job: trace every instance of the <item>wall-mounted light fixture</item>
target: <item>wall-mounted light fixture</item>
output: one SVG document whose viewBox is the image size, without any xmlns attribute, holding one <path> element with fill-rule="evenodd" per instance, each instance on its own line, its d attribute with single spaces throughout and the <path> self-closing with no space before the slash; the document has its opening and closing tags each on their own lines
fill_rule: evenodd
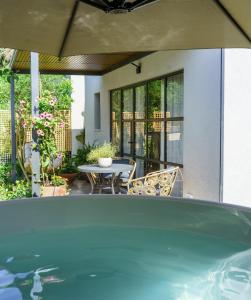
<svg viewBox="0 0 251 300">
<path fill-rule="evenodd" d="M 136 66 L 136 73 L 139 74 L 141 73 L 141 63 L 137 64 L 133 63 L 131 63 L 135 68 Z"/>
</svg>

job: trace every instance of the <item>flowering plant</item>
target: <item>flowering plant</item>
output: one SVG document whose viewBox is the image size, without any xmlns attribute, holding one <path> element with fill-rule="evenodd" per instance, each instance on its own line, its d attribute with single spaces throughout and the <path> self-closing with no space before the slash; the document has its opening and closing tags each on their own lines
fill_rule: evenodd
<svg viewBox="0 0 251 300">
<path fill-rule="evenodd" d="M 63 154 L 57 150 L 56 142 L 56 138 L 55 136 L 57 128 L 64 128 L 65 124 L 64 116 L 59 109 L 60 107 L 59 101 L 48 92 L 46 95 L 38 100 L 40 114 L 36 118 L 31 118 L 31 103 L 25 100 L 20 100 L 16 116 L 17 124 L 16 128 L 17 138 L 17 146 L 19 163 L 27 180 L 30 181 L 28 174 L 31 168 L 30 164 L 27 164 L 27 159 L 25 156 L 25 144 L 27 144 L 27 138 L 32 128 L 37 136 L 37 143 L 32 145 L 32 149 L 37 148 L 40 153 L 41 173 L 41 177 L 43 185 L 48 185 L 52 183 L 51 177 L 55 175 L 55 170 L 60 164 L 63 158 Z"/>
<path fill-rule="evenodd" d="M 57 165 L 56 161 L 62 161 L 63 157 L 63 154 L 57 151 L 55 134 L 57 127 L 62 128 L 66 125 L 57 108 L 57 99 L 54 97 L 44 97 L 39 100 L 39 107 L 41 112 L 38 117 L 32 119 L 32 125 L 37 135 L 37 145 L 33 145 L 33 147 L 38 147 L 40 152 L 41 170 L 42 179 L 43 185 L 48 185 L 54 182 L 50 179 L 55 175 L 55 169 Z"/>
<path fill-rule="evenodd" d="M 28 175 L 28 171 L 26 167 L 25 166 L 26 157 L 25 156 L 25 146 L 27 139 L 28 132 L 30 131 L 31 126 L 32 122 L 31 117 L 31 103 L 25 100 L 20 100 L 18 104 L 18 108 L 16 110 L 16 132 L 17 154 L 17 159 L 20 167 L 27 181 L 30 182 L 30 179 Z"/>
</svg>

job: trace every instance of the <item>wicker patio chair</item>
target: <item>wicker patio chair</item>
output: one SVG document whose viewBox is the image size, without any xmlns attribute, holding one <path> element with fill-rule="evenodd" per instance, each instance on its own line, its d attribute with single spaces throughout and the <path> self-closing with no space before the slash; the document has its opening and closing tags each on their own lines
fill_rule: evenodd
<svg viewBox="0 0 251 300">
<path fill-rule="evenodd" d="M 134 160 L 130 159 L 129 160 L 129 164 L 133 167 L 131 171 L 126 174 L 122 173 L 120 176 L 120 188 L 124 188 L 128 190 L 130 184 L 133 179 L 136 168 L 136 162 Z"/>
<path fill-rule="evenodd" d="M 147 195 L 166 196 L 170 196 L 170 195 L 172 191 L 179 171 L 179 167 L 174 167 L 172 168 L 163 170 L 149 173 L 146 176 L 130 180 L 130 185 L 129 185 L 127 194 L 130 195 Z"/>
</svg>

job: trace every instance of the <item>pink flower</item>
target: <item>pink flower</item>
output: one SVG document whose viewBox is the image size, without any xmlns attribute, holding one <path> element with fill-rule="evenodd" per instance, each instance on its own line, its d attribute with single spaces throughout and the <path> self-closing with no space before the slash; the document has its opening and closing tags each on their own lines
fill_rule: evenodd
<svg viewBox="0 0 251 300">
<path fill-rule="evenodd" d="M 53 115 L 48 113 L 47 116 L 46 114 L 47 119 L 51 121 L 53 119 Z"/>
<path fill-rule="evenodd" d="M 25 128 L 26 128 L 27 124 L 24 120 L 22 123 L 22 127 Z"/>
<path fill-rule="evenodd" d="M 44 124 L 45 127 L 50 127 L 50 123 L 47 121 L 45 121 Z"/>
<path fill-rule="evenodd" d="M 62 121 L 59 125 L 60 128 L 64 128 L 65 127 L 65 123 L 63 122 Z"/>
<path fill-rule="evenodd" d="M 44 119 L 46 117 L 46 113 L 41 113 L 39 117 L 41 118 L 39 119 Z"/>
<path fill-rule="evenodd" d="M 40 136 L 44 136 L 44 134 L 43 130 L 39 129 L 38 131 L 37 129 L 37 135 Z"/>
</svg>

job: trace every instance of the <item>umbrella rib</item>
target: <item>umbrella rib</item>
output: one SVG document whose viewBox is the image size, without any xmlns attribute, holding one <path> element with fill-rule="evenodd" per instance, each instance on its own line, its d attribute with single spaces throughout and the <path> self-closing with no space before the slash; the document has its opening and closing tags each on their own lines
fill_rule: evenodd
<svg viewBox="0 0 251 300">
<path fill-rule="evenodd" d="M 213 1 L 223 13 L 232 23 L 246 39 L 251 43 L 251 39 L 249 35 L 247 33 L 241 26 L 237 21 L 226 8 L 221 2 L 220 0 L 213 0 Z"/>
<path fill-rule="evenodd" d="M 93 7 L 95 7 L 102 10 L 106 12 L 108 10 L 105 8 L 109 8 L 108 7 L 106 3 L 106 7 L 104 2 L 106 2 L 106 1 L 102 1 L 102 3 L 104 3 L 104 6 L 95 2 L 94 2 L 90 0 L 78 0 L 83 3 L 84 3 Z"/>
<path fill-rule="evenodd" d="M 155 2 L 160 1 L 158 0 L 138 0 L 136 1 L 130 5 L 130 9 L 134 10 L 135 9 L 148 5 Z"/>
<path fill-rule="evenodd" d="M 74 5 L 72 10 L 70 18 L 68 22 L 67 26 L 63 39 L 62 44 L 61 44 L 59 52 L 58 57 L 62 57 L 63 51 L 64 53 L 65 46 L 67 42 L 68 37 L 73 23 L 77 10 L 78 9 L 79 1 L 77 0 Z"/>
<path fill-rule="evenodd" d="M 108 8 L 109 8 L 110 4 L 107 0 L 100 0 L 100 2 Z"/>
<path fill-rule="evenodd" d="M 121 0 L 120 4 L 122 8 L 123 7 L 124 7 L 126 0 Z"/>
</svg>

